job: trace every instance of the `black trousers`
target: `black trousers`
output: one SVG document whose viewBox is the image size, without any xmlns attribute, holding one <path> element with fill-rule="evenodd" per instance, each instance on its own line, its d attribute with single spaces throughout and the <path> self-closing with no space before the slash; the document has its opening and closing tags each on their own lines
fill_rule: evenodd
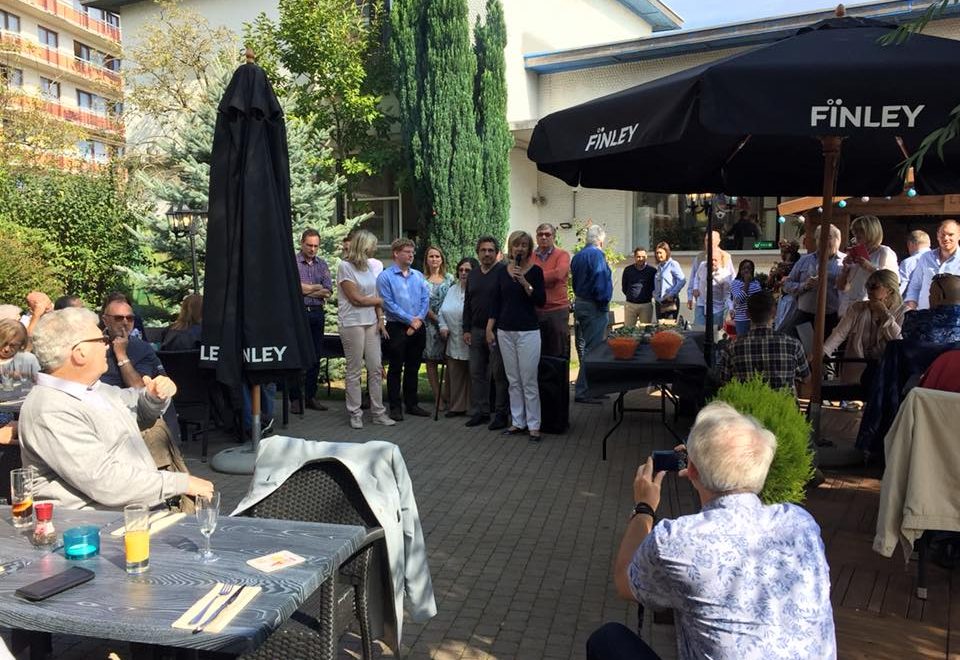
<svg viewBox="0 0 960 660">
<path fill-rule="evenodd" d="M 388 363 L 387 386 L 390 411 L 399 410 L 402 402 L 408 409 L 418 405 L 418 373 L 422 360 L 426 339 L 425 325 L 411 335 L 405 334 L 409 326 L 401 322 L 387 322 L 386 326 L 389 336 L 388 345 Z"/>
<path fill-rule="evenodd" d="M 586 660 L 659 660 L 659 656 L 636 634 L 621 623 L 607 623 L 592 633 L 586 644 Z"/>
</svg>

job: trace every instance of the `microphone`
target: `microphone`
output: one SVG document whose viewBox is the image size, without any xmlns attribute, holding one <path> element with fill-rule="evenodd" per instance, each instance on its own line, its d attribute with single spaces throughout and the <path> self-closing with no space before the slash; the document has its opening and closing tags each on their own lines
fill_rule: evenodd
<svg viewBox="0 0 960 660">
<path fill-rule="evenodd" d="M 522 255 L 518 254 L 515 257 L 515 264 L 517 268 L 521 268 L 522 259 Z"/>
</svg>

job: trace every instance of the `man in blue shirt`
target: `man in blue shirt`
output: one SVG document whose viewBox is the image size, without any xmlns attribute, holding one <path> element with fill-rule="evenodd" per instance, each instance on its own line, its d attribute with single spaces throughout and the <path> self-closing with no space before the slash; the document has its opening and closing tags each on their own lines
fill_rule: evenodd
<svg viewBox="0 0 960 660">
<path fill-rule="evenodd" d="M 814 323 L 817 307 L 819 268 L 819 254 L 814 251 L 803 256 L 793 267 L 787 279 L 783 282 L 782 289 L 784 293 L 794 296 L 797 302 L 797 309 L 792 319 L 785 321 L 780 331 L 797 336 L 796 327 L 805 323 Z M 825 337 L 829 335 L 838 322 L 839 296 L 836 281 L 840 273 L 845 254 L 840 252 L 841 236 L 839 228 L 830 224 L 827 245 L 828 250 L 827 273 L 828 277 L 825 328 Z M 814 234 L 815 241 L 818 245 L 821 226 L 817 225 Z"/>
<path fill-rule="evenodd" d="M 698 513 L 656 523 L 655 514 L 661 495 L 662 471 L 655 475 L 651 457 L 638 470 L 633 484 L 634 510 L 615 559 L 614 576 L 617 592 L 622 598 L 638 601 L 649 607 L 673 609 L 676 619 L 678 659 L 711 658 L 715 660 L 763 660 L 767 658 L 836 659 L 836 640 L 830 596 L 830 573 L 818 524 L 806 510 L 793 504 L 764 505 L 759 497 L 777 446 L 776 437 L 755 420 L 740 414 L 727 404 L 716 402 L 701 410 L 687 440 L 686 466 L 678 475 L 689 479 L 699 497 L 703 509 Z M 593 634 L 587 642 L 587 660 L 639 659 L 657 657 L 643 641 L 620 623 L 608 623 Z"/>
<path fill-rule="evenodd" d="M 586 230 L 585 247 L 574 256 L 571 262 L 572 283 L 575 296 L 574 311 L 576 326 L 576 345 L 581 364 L 575 386 L 575 401 L 581 403 L 600 403 L 603 397 L 590 397 L 583 364 L 584 356 L 604 340 L 608 322 L 608 308 L 612 295 L 612 272 L 606 261 L 602 248 L 605 238 L 605 231 L 599 225 L 590 225 Z"/>
<path fill-rule="evenodd" d="M 958 241 L 960 241 L 960 223 L 954 219 L 946 219 L 941 222 L 937 232 L 938 248 L 930 251 L 920 256 L 912 273 L 904 297 L 905 304 L 911 309 L 928 309 L 930 305 L 930 293 L 932 281 L 935 275 L 943 273 L 960 275 L 960 254 L 958 254 Z"/>
<path fill-rule="evenodd" d="M 927 232 L 920 230 L 914 230 L 908 235 L 907 244 L 907 248 L 909 256 L 901 261 L 899 265 L 900 289 L 901 296 L 905 295 L 910 278 L 918 262 L 922 255 L 930 251 L 931 240 Z"/>
<path fill-rule="evenodd" d="M 384 270 L 377 278 L 378 295 L 382 298 L 388 336 L 388 397 L 390 408 L 390 417 L 396 421 L 403 421 L 403 411 L 401 407 L 401 383 L 404 406 L 409 415 L 426 417 L 430 414 L 418 405 L 418 375 L 426 340 L 424 321 L 429 308 L 429 291 L 422 273 L 411 267 L 415 253 L 415 243 L 411 240 L 402 238 L 394 241 L 391 246 L 394 264 Z"/>
</svg>

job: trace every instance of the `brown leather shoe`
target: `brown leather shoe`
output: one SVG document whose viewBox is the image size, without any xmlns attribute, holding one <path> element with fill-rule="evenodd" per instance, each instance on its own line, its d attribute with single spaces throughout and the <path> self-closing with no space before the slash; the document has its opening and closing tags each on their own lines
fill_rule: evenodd
<svg viewBox="0 0 960 660">
<path fill-rule="evenodd" d="M 309 409 L 320 411 L 327 411 L 328 407 L 321 403 L 315 398 L 311 399 L 308 399 L 305 406 Z"/>
</svg>

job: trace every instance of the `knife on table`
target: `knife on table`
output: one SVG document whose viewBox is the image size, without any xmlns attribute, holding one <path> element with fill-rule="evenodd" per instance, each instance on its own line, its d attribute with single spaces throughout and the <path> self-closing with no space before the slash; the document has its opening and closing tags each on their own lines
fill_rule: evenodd
<svg viewBox="0 0 960 660">
<path fill-rule="evenodd" d="M 241 585 L 231 596 L 200 624 L 192 630 L 192 634 L 196 634 L 202 631 L 204 627 L 213 621 L 228 607 L 235 602 L 247 585 Z"/>
</svg>

